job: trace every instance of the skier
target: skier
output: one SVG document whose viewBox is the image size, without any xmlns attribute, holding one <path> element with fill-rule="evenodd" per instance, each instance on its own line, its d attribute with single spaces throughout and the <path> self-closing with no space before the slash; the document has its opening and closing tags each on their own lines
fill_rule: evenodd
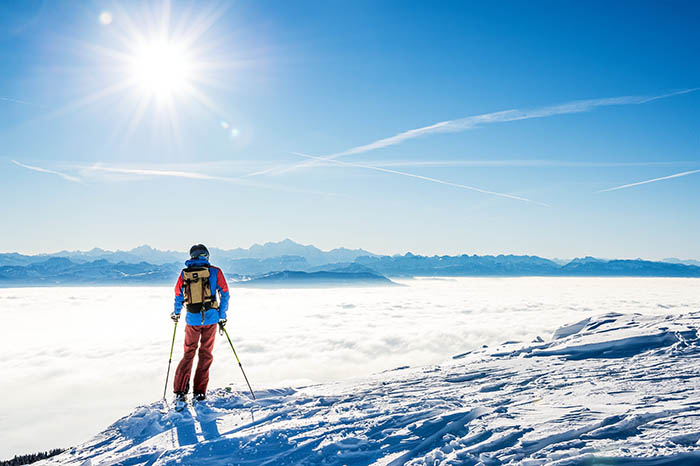
<svg viewBox="0 0 700 466">
<path fill-rule="evenodd" d="M 184 355 L 177 368 L 174 379 L 174 392 L 176 396 L 176 408 L 182 409 L 186 402 L 186 396 L 190 387 L 190 377 L 195 354 L 199 345 L 198 361 L 193 383 L 193 401 L 202 401 L 206 399 L 206 390 L 209 379 L 208 371 L 213 360 L 212 352 L 214 344 L 217 324 L 223 329 L 227 322 L 226 315 L 229 299 L 229 291 L 223 272 L 209 263 L 209 252 L 203 244 L 196 244 L 190 250 L 190 259 L 185 262 L 186 268 L 182 270 L 176 283 L 174 309 L 170 317 L 178 322 L 184 303 L 187 311 L 184 350 Z"/>
</svg>

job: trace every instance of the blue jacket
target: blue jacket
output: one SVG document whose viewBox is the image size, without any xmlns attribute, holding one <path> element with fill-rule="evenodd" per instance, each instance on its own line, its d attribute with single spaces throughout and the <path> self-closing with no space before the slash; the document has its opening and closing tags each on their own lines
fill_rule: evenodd
<svg viewBox="0 0 700 466">
<path fill-rule="evenodd" d="M 187 267 L 194 266 L 205 266 L 209 268 L 210 274 L 209 280 L 212 297 L 217 296 L 217 291 L 219 292 L 218 309 L 214 308 L 210 309 L 205 312 L 205 318 L 202 324 L 201 313 L 186 312 L 186 321 L 187 325 L 198 326 L 215 324 L 226 318 L 229 300 L 229 293 L 228 286 L 223 273 L 220 269 L 209 264 L 208 260 L 202 258 L 186 260 L 185 264 Z M 185 301 L 183 272 L 181 272 L 175 287 L 175 293 L 174 310 L 175 314 L 180 315 Z"/>
</svg>

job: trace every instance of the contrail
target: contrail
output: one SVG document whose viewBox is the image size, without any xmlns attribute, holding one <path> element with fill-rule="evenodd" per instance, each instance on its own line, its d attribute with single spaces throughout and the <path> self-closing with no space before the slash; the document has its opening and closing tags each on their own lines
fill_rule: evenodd
<svg viewBox="0 0 700 466">
<path fill-rule="evenodd" d="M 667 176 L 634 183 L 624 185 L 606 189 L 596 192 L 600 193 L 618 190 L 624 189 L 640 185 L 661 181 L 676 178 L 685 176 L 697 173 L 700 173 L 700 170 L 692 170 Z"/>
<path fill-rule="evenodd" d="M 444 121 L 427 126 L 403 132 L 391 137 L 378 140 L 374 142 L 329 155 L 322 158 L 335 158 L 348 155 L 362 153 L 400 143 L 410 139 L 429 134 L 448 132 L 457 132 L 488 124 L 547 117 L 565 114 L 580 113 L 592 110 L 598 107 L 608 106 L 641 104 L 668 97 L 693 92 L 699 88 L 695 88 L 654 96 L 627 96 L 597 99 L 581 100 L 529 110 L 519 110 L 515 109 L 466 117 L 460 119 Z"/>
<path fill-rule="evenodd" d="M 443 160 L 436 159 L 428 160 L 366 160 L 355 162 L 362 164 L 385 168 L 404 167 L 482 167 L 488 168 L 493 167 L 529 167 L 533 168 L 542 167 L 594 168 L 634 167 L 677 166 L 696 164 L 696 162 L 676 161 L 628 162 L 598 162 L 540 159 L 501 159 L 451 160 L 447 159 Z M 334 161 L 328 161 L 325 165 L 332 165 Z M 316 166 L 325 166 L 323 162 L 319 162 Z"/>
<path fill-rule="evenodd" d="M 26 165 L 15 160 L 11 160 L 12 163 L 23 168 L 34 171 L 60 176 L 60 177 L 72 182 L 81 182 L 80 178 L 63 173 L 56 171 L 34 166 Z"/>
<path fill-rule="evenodd" d="M 37 105 L 32 103 L 16 99 L 8 98 L 4 97 L 0 97 L 1 102 L 2 101 L 5 101 L 15 103 L 32 106 L 37 106 Z"/>
<path fill-rule="evenodd" d="M 330 196 L 334 196 L 334 193 L 324 192 L 302 189 L 286 186 L 272 185 L 250 181 L 245 179 L 234 177 L 214 176 L 196 172 L 171 170 L 109 167 L 95 164 L 91 166 L 83 166 L 79 167 L 82 171 L 83 175 L 89 176 L 94 172 L 102 172 L 120 175 L 167 177 L 181 178 L 198 180 L 226 182 L 246 186 L 276 190 L 281 191 Z"/>
<path fill-rule="evenodd" d="M 314 160 L 330 162 L 339 165 L 367 169 L 419 179 L 444 185 L 456 187 L 481 193 L 522 201 L 532 203 L 547 207 L 551 207 L 547 204 L 522 197 L 491 191 L 471 186 L 455 183 L 415 174 L 389 169 L 373 166 L 346 162 L 330 159 L 326 159 L 296 152 L 291 152 L 296 155 Z"/>
<path fill-rule="evenodd" d="M 408 130 L 387 138 L 380 139 L 371 143 L 355 147 L 339 152 L 320 157 L 318 161 L 305 162 L 289 166 L 277 166 L 245 175 L 249 177 L 273 173 L 280 174 L 300 168 L 316 165 L 319 161 L 330 160 L 344 156 L 358 154 L 402 143 L 411 139 L 432 134 L 441 133 L 459 132 L 489 124 L 548 117 L 558 115 L 587 112 L 599 107 L 642 104 L 669 97 L 694 92 L 700 88 L 692 88 L 669 93 L 652 96 L 626 96 L 573 101 L 566 103 L 527 110 L 514 109 L 471 116 L 459 119 L 443 121 L 419 128 Z"/>
<path fill-rule="evenodd" d="M 172 170 L 162 170 L 146 169 L 128 168 L 106 167 L 98 165 L 93 165 L 95 166 L 84 167 L 80 167 L 87 171 L 99 171 L 103 172 L 127 175 L 148 176 L 172 177 L 194 179 L 205 180 L 232 181 L 240 181 L 236 178 L 214 176 L 193 172 L 178 171 Z"/>
</svg>

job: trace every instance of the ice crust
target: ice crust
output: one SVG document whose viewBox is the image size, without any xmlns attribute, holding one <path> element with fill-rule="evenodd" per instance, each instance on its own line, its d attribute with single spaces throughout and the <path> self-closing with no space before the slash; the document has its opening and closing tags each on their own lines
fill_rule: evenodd
<svg viewBox="0 0 700 466">
<path fill-rule="evenodd" d="M 402 465 L 606 465 L 700 465 L 700 348 L 696 329 L 700 318 L 700 313 L 660 316 L 609 313 L 557 329 L 549 341 L 518 347 L 514 342 L 465 354 L 441 365 L 415 368 L 402 367 L 364 378 L 341 382 L 284 389 L 260 389 L 254 402 L 239 384 L 230 392 L 222 388 L 214 391 L 207 402 L 179 413 L 165 410 L 162 401 L 142 406 L 84 444 L 38 464 L 103 465 L 227 465 L 249 464 Z"/>
</svg>

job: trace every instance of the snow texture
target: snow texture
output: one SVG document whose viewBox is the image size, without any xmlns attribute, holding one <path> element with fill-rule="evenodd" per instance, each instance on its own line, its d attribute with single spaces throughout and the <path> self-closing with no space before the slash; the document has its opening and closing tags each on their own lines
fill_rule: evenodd
<svg viewBox="0 0 700 466">
<path fill-rule="evenodd" d="M 700 312 L 662 316 L 610 313 L 593 317 L 558 329 L 552 339 L 525 344 L 509 343 L 456 356 L 446 364 L 412 368 L 403 367 L 364 378 L 295 388 L 259 390 L 255 402 L 243 391 L 216 389 L 208 401 L 179 413 L 165 410 L 162 400 L 139 408 L 84 444 L 38 464 L 99 465 L 210 465 L 265 464 L 388 465 L 586 465 L 590 464 L 673 465 L 700 464 L 700 346 L 696 329 L 700 321 Z"/>
</svg>

